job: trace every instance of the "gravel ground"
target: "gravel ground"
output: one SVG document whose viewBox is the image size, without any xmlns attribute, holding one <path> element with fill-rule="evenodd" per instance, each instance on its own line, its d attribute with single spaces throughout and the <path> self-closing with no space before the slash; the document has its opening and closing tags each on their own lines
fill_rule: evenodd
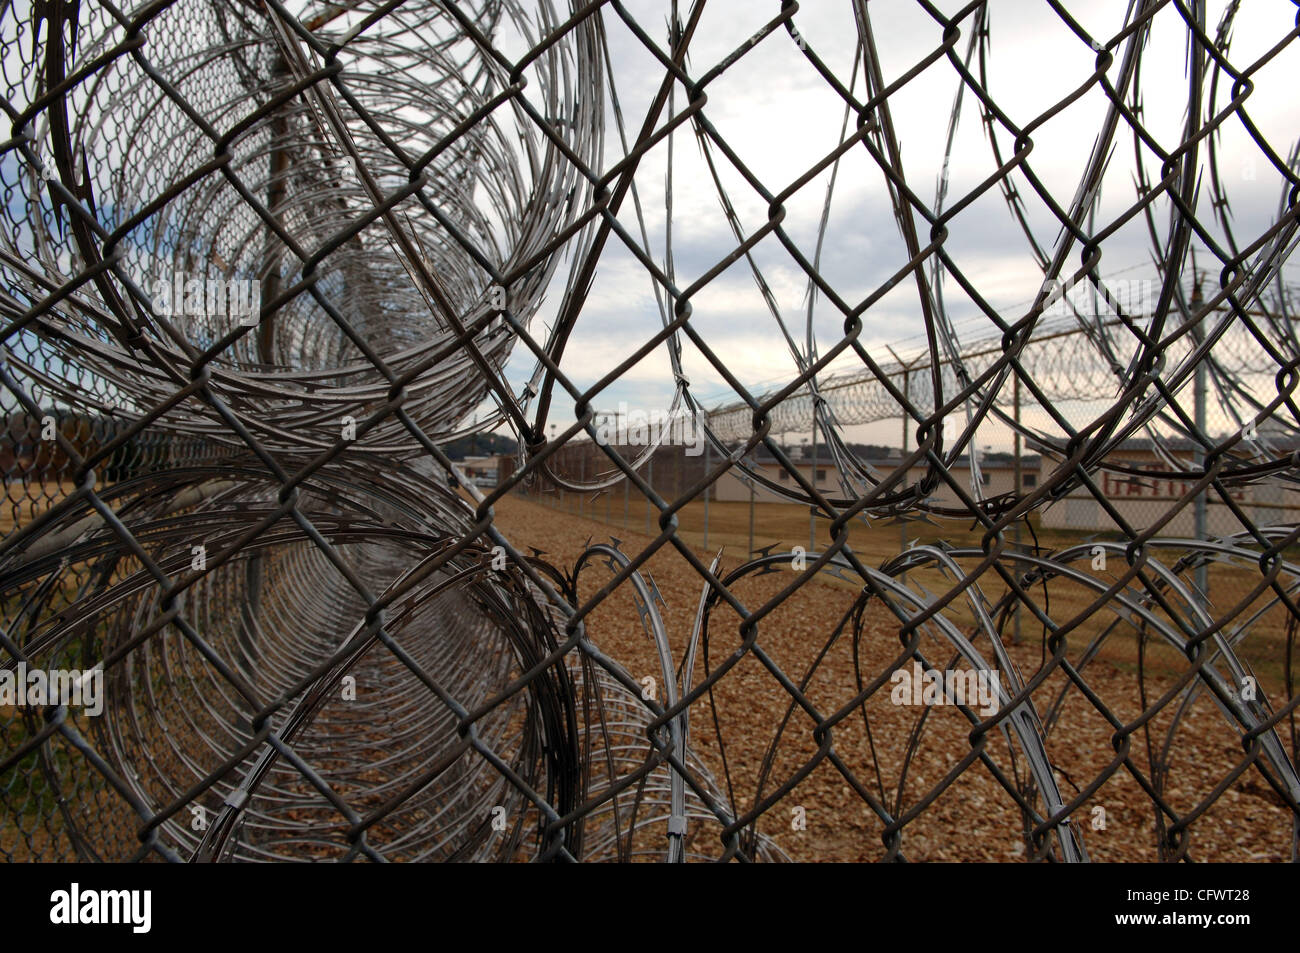
<svg viewBox="0 0 1300 953">
<path fill-rule="evenodd" d="M 832 729 L 828 756 L 819 757 L 813 717 L 796 705 L 773 673 L 750 652 L 719 680 L 712 698 L 702 696 L 691 708 L 692 747 L 730 795 L 736 813 L 748 812 L 789 779 L 804 774 L 794 789 L 763 811 L 756 825 L 796 861 L 866 861 L 884 857 L 883 824 L 858 791 L 861 787 L 895 815 L 916 814 L 902 829 L 901 854 L 911 861 L 1016 861 L 1028 856 L 1021 812 L 990 767 L 974 759 L 950 785 L 943 780 L 971 754 L 970 723 L 954 706 L 903 706 L 890 703 L 888 683 Z M 1248 765 L 1217 799 L 1210 796 L 1244 759 L 1238 734 L 1203 693 L 1166 738 L 1177 700 L 1163 707 L 1148 724 L 1152 748 L 1158 755 L 1169 745 L 1158 788 L 1170 809 L 1181 818 L 1209 798 L 1212 804 L 1190 826 L 1188 858 L 1201 861 L 1286 861 L 1291 854 L 1292 814 L 1258 769 Z M 1108 777 L 1072 817 L 1093 860 L 1159 861 L 1154 803 L 1123 764 L 1114 768 L 1113 727 L 1073 685 L 1046 743 L 1063 797 L 1069 801 L 1102 776 Z M 824 716 L 846 706 L 859 691 L 850 629 L 830 640 L 855 601 L 855 591 L 836 579 L 803 585 L 761 623 L 756 645 L 796 684 L 805 681 L 809 703 Z M 516 546 L 534 546 L 557 566 L 571 567 L 589 542 L 609 541 L 610 527 L 511 496 L 496 506 L 497 525 Z M 660 676 L 655 647 L 640 627 L 628 585 L 612 594 L 590 617 L 589 635 L 636 678 Z M 646 565 L 667 605 L 661 609 L 675 659 L 681 662 L 704 582 L 680 554 L 665 546 Z M 1083 670 L 1088 685 L 1122 723 L 1144 711 L 1136 669 L 1100 660 Z M 900 650 L 895 616 L 877 606 L 868 610 L 856 664 L 865 680 L 892 669 Z M 695 685 L 739 645 L 738 616 L 724 605 L 711 618 L 708 660 L 696 664 Z M 1027 761 L 999 730 L 990 735 L 984 752 L 1014 789 L 1023 788 Z M 748 609 L 765 603 L 794 580 L 789 571 L 742 579 L 733 591 Z M 1038 670 L 1043 646 L 1031 639 L 1009 651 L 1025 679 Z M 1032 696 L 1041 717 L 1068 682 L 1058 668 Z M 1133 733 L 1129 758 L 1146 783 L 1152 776 L 1146 732 Z M 629 556 L 640 554 L 652 540 L 639 533 L 616 532 Z M 1147 672 L 1146 698 L 1156 700 L 1173 684 L 1173 672 L 1157 678 Z M 584 579 L 581 595 L 588 597 L 609 578 L 602 568 Z M 909 738 L 923 720 L 920 745 L 908 761 Z M 726 552 L 723 573 L 740 564 L 742 553 Z M 801 813 L 807 829 L 793 829 Z M 1291 755 L 1288 726 L 1282 735 Z"/>
</svg>

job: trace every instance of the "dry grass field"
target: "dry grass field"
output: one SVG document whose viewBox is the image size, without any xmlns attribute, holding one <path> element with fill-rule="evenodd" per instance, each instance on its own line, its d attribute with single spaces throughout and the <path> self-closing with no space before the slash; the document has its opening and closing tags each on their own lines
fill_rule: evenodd
<svg viewBox="0 0 1300 953">
<path fill-rule="evenodd" d="M 873 861 L 884 855 L 883 824 L 861 795 L 864 791 L 894 817 L 905 816 L 900 850 L 908 860 L 1016 860 L 1025 857 L 1022 817 L 1003 781 L 1030 800 L 1024 751 L 1000 730 L 989 734 L 983 761 L 962 765 L 971 754 L 971 724 L 952 706 L 925 708 L 890 704 L 888 684 L 860 704 L 853 704 L 863 684 L 900 664 L 899 622 L 875 601 L 867 608 L 860 639 L 846 626 L 860 589 L 848 581 L 824 575 L 783 596 L 796 576 L 788 570 L 742 579 L 732 589 L 748 610 L 782 597 L 760 625 L 754 648 L 739 655 L 739 619 L 728 606 L 714 611 L 692 688 L 723 666 L 731 667 L 691 708 L 691 744 L 738 815 L 762 806 L 755 826 L 795 860 Z M 1094 860 L 1157 860 L 1161 824 L 1143 785 L 1152 786 L 1177 817 L 1192 816 L 1188 856 L 1196 860 L 1286 860 L 1290 857 L 1291 813 L 1257 770 L 1247 766 L 1216 799 L 1208 797 L 1244 760 L 1239 735 L 1203 692 L 1175 724 L 1176 698 L 1139 727 L 1137 721 L 1190 667 L 1180 652 L 1141 639 L 1126 623 L 1116 627 L 1092 659 L 1083 650 L 1115 617 L 1103 609 L 1067 637 L 1065 653 L 1106 708 L 1100 712 L 1056 668 L 1034 694 L 1061 793 L 1068 801 L 1103 779 L 1075 812 L 1076 826 Z M 623 551 L 635 557 L 652 544 L 657 523 L 632 504 L 624 521 L 621 495 L 594 501 L 565 500 L 568 511 L 513 495 L 495 506 L 497 525 L 517 547 L 537 547 L 556 566 L 571 567 L 589 543 L 619 538 Z M 641 628 L 628 585 L 598 603 L 586 622 L 595 643 L 637 679 L 662 676 L 654 645 Z M 645 564 L 665 602 L 661 610 L 675 660 L 684 657 L 704 582 L 672 545 L 664 545 Z M 749 550 L 749 505 L 711 502 L 706 550 L 701 501 L 682 510 L 679 535 L 705 563 L 721 550 L 724 575 L 745 561 Z M 852 526 L 848 543 L 867 566 L 878 566 L 900 550 L 900 529 L 921 543 L 978 548 L 980 534 L 964 526 L 914 522 Z M 1239 646 L 1271 698 L 1285 697 L 1285 617 L 1276 609 L 1253 625 Z M 754 549 L 809 546 L 809 512 L 800 506 L 759 505 L 754 516 Z M 10 488 L 0 512 L 0 533 L 36 517 L 71 488 L 36 485 Z M 1059 579 L 1034 591 L 1058 624 L 1084 612 L 1094 596 Z M 1040 670 L 1048 653 L 1044 631 L 1025 618 L 1019 642 L 1008 649 L 1022 680 Z M 1249 569 L 1214 567 L 1210 591 L 1219 611 L 1228 611 L 1254 581 Z M 953 582 L 932 568 L 907 576 L 915 591 L 944 592 Z M 593 565 L 580 578 L 580 595 L 585 601 L 608 581 L 608 571 Z M 967 635 L 976 633 L 970 604 L 959 600 L 946 613 Z M 1080 537 L 1038 532 L 1037 545 L 1056 550 L 1082 542 Z M 813 712 L 794 702 L 773 669 L 799 686 Z M 1115 756 L 1116 723 L 1126 726 L 1127 762 Z M 947 661 L 952 653 L 930 638 L 926 656 Z M 765 804 L 778 786 L 794 778 L 796 785 L 774 805 Z M 988 601 L 1002 595 L 990 574 L 980 581 Z M 718 826 L 695 824 L 690 836 L 716 838 Z M 791 829 L 792 809 L 803 808 L 807 829 Z M 825 521 L 816 521 L 817 548 L 828 544 Z M 22 835 L 42 842 L 51 835 L 40 825 Z M 825 749 L 814 728 L 830 719 Z M 987 639 L 975 637 L 976 647 L 988 655 Z M 1290 724 L 1280 730 L 1290 750 Z"/>
<path fill-rule="evenodd" d="M 5 494 L 0 500 L 0 539 L 45 513 L 48 509 L 69 495 L 75 488 L 70 481 L 7 481 L 4 486 Z"/>
<path fill-rule="evenodd" d="M 847 543 L 865 565 L 878 567 L 908 545 L 943 545 L 980 550 L 984 531 L 955 520 L 852 522 Z M 658 512 L 645 500 L 629 502 L 626 519 L 623 496 L 617 491 L 593 502 L 568 494 L 562 502 L 552 495 L 535 505 L 564 517 L 581 517 L 594 540 L 652 538 L 658 534 Z M 678 512 L 678 536 L 704 558 L 723 549 L 737 561 L 750 549 L 751 508 L 747 502 L 710 502 L 708 509 L 708 534 L 705 540 L 705 503 L 696 500 Z M 788 552 L 796 545 L 808 549 L 814 534 L 817 552 L 830 545 L 829 523 L 824 518 L 810 521 L 808 509 L 795 504 L 768 504 L 754 506 L 752 544 L 755 551 Z M 1244 651 L 1262 682 L 1272 691 L 1284 690 L 1287 612 L 1276 604 L 1250 623 Z M 1247 619 L 1276 600 L 1269 589 L 1249 598 L 1261 580 L 1257 567 L 1216 564 L 1209 568 L 1211 604 L 1215 614 Z M 1088 610 L 1097 594 L 1059 579 L 1046 590 L 1038 590 L 1057 625 Z M 1105 535 L 1041 529 L 1034 517 L 1031 531 L 1021 531 L 1021 546 L 1037 546 L 1045 553 L 1112 538 Z M 1135 668 L 1139 658 L 1138 639 L 1129 631 L 1110 636 L 1102 647 L 1102 656 L 1113 664 Z M 1161 643 L 1146 644 L 1146 664 L 1157 669 L 1181 668 L 1185 657 Z M 953 583 L 937 573 L 924 571 L 910 575 L 932 592 L 942 592 Z M 1099 613 L 1080 627 L 1078 636 L 1095 637 L 1114 620 L 1110 613 Z M 1006 590 L 991 571 L 980 581 L 987 599 L 1000 598 Z M 1077 566 L 1108 582 L 1118 576 L 1124 565 L 1120 559 L 1110 563 L 1110 572 L 1092 572 L 1086 559 Z M 953 616 L 969 626 L 974 620 L 969 608 L 960 602 L 952 607 Z M 857 591 L 858 584 L 823 575 L 822 584 Z M 1181 553 L 1173 549 L 1159 551 L 1160 562 L 1172 567 Z M 1022 637 L 1033 637 L 1033 620 L 1022 614 Z M 630 556 L 638 551 L 627 545 Z"/>
<path fill-rule="evenodd" d="M 887 685 L 834 726 L 831 737 L 836 762 L 818 753 L 814 718 L 794 702 L 775 676 L 749 652 L 692 707 L 692 744 L 743 813 L 787 779 L 809 772 L 786 797 L 759 817 L 757 827 L 797 860 L 872 860 L 883 856 L 882 823 L 854 789 L 867 790 L 895 815 L 918 812 L 904 827 L 901 851 L 910 860 L 1014 860 L 1024 857 L 1021 815 L 990 767 L 1025 781 L 1024 755 L 1001 734 L 991 735 L 986 750 L 991 766 L 975 761 L 950 785 L 943 780 L 971 752 L 970 725 L 952 706 L 928 709 L 890 704 Z M 1176 701 L 1165 705 L 1146 725 L 1125 733 L 1130 746 L 1128 766 L 1115 756 L 1113 725 L 1057 669 L 1033 695 L 1040 716 L 1060 704 L 1046 741 L 1063 797 L 1075 798 L 1097 778 L 1107 778 L 1075 813 L 1090 856 L 1097 860 L 1158 860 L 1156 812 L 1134 773 L 1155 786 L 1177 816 L 1195 812 L 1188 856 L 1198 860 L 1285 860 L 1290 856 L 1291 814 L 1258 772 L 1250 767 L 1204 810 L 1199 805 L 1243 759 L 1239 736 L 1203 692 L 1173 728 Z M 760 625 L 756 646 L 805 693 L 822 717 L 843 709 L 859 691 L 859 674 L 866 680 L 892 668 L 899 656 L 898 621 L 880 607 L 869 609 L 863 640 L 832 636 L 854 603 L 855 588 L 838 579 L 810 582 L 785 599 Z M 1176 652 L 1148 649 L 1143 680 L 1138 679 L 1136 638 L 1130 630 L 1114 635 L 1081 672 L 1116 721 L 1130 725 L 1186 672 L 1189 663 Z M 635 556 L 652 542 L 641 524 L 622 528 L 511 496 L 496 505 L 497 524 L 516 545 L 537 547 L 555 564 L 571 565 L 590 540 L 619 537 L 624 551 Z M 625 586 L 613 592 L 587 619 L 590 638 L 638 679 L 660 674 L 656 656 Z M 663 547 L 645 564 L 667 604 L 661 608 L 675 659 L 683 658 L 703 584 L 696 571 L 670 546 Z M 748 505 L 710 505 L 709 554 L 723 548 L 723 573 L 742 563 L 748 542 Z M 761 509 L 755 546 L 807 544 L 807 515 L 799 506 Z M 697 665 L 693 686 L 737 649 L 739 619 L 728 607 L 713 614 L 706 660 Z M 1026 680 L 1039 670 L 1046 653 L 1043 633 L 1026 627 L 1009 654 Z M 780 572 L 743 580 L 733 590 L 748 608 L 769 601 L 793 580 Z M 850 545 L 877 562 L 898 549 L 896 524 L 873 546 L 870 528 L 854 529 Z M 1059 619 L 1085 603 L 1052 586 L 1052 615 Z M 1281 636 L 1252 634 L 1243 652 L 1254 664 Z M 1077 663 L 1087 640 L 1087 628 L 1068 637 L 1066 657 Z M 591 595 L 609 576 L 595 573 L 581 584 L 580 595 Z M 791 809 L 804 807 L 807 830 L 791 830 Z M 956 546 L 974 539 L 959 529 L 945 537 Z M 688 507 L 682 536 L 693 543 L 692 518 Z M 908 738 L 921 732 L 918 749 L 907 759 Z"/>
</svg>

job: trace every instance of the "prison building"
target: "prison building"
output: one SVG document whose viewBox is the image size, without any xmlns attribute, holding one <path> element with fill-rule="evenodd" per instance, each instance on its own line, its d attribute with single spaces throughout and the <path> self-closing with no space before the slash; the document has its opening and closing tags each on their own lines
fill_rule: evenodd
<svg viewBox="0 0 1300 953">
<path fill-rule="evenodd" d="M 837 495 L 841 488 L 838 466 L 829 453 L 819 452 L 815 461 L 795 449 L 789 454 L 794 468 L 805 480 L 814 481 L 819 490 Z M 987 455 L 980 464 L 981 493 L 985 498 L 1014 491 L 1015 464 L 1010 455 Z M 721 501 L 749 501 L 751 489 L 736 469 L 719 478 L 712 498 Z M 769 480 L 780 486 L 798 490 L 800 486 L 789 470 L 767 454 L 760 454 L 756 461 L 756 469 Z M 1036 455 L 1021 460 L 1021 486 L 1031 490 L 1038 484 L 1040 462 Z M 890 475 L 901 466 L 902 458 L 896 455 L 864 460 L 882 476 Z M 945 482 L 935 488 L 930 498 L 935 504 L 949 506 L 960 505 L 956 492 Z M 969 496 L 969 460 L 963 455 L 952 468 L 952 472 Z M 782 496 L 762 485 L 755 485 L 754 502 L 790 502 Z M 902 485 L 911 485 L 922 478 L 925 468 L 913 465 Z"/>
<path fill-rule="evenodd" d="M 1195 506 L 1178 504 L 1192 489 L 1197 481 L 1190 478 L 1169 479 L 1156 475 L 1171 469 L 1147 439 L 1125 441 L 1107 459 L 1107 463 L 1152 473 L 1151 477 L 1105 469 L 1092 476 L 1104 498 L 1132 528 L 1144 531 L 1176 508 L 1173 518 L 1160 531 L 1161 536 L 1192 537 L 1196 535 Z M 1271 480 L 1257 484 L 1232 487 L 1230 497 L 1258 527 L 1300 521 L 1300 485 Z M 1078 486 L 1065 497 L 1041 511 L 1041 526 L 1050 529 L 1097 531 L 1115 531 L 1119 528 L 1090 490 Z M 1206 496 L 1206 532 L 1211 536 L 1231 535 L 1242 531 L 1242 525 L 1218 492 L 1212 489 Z M 1178 469 L 1194 468 L 1194 447 L 1188 439 L 1165 442 L 1179 463 Z M 1277 438 L 1273 438 L 1274 450 L 1278 449 Z"/>
<path fill-rule="evenodd" d="M 500 478 L 501 459 L 498 454 L 488 456 L 466 456 L 460 461 L 456 461 L 457 467 L 471 483 L 480 488 L 492 488 L 498 485 Z"/>
</svg>

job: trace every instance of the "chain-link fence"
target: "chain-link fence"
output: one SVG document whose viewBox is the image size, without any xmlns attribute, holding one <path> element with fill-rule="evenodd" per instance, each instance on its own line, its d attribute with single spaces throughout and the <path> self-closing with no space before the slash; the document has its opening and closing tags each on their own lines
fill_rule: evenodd
<svg viewBox="0 0 1300 953">
<path fill-rule="evenodd" d="M 1300 844 L 1295 681 L 1300 483 L 1300 354 L 1287 269 L 1300 213 L 1293 112 L 1259 109 L 1295 68 L 1297 23 L 1222 5 L 1140 2 L 1107 11 L 997 5 L 589 2 L 18 2 L 0 4 L 7 137 L 0 143 L 4 520 L 0 567 L 0 857 L 11 860 L 1296 859 Z M 730 282 L 752 280 L 743 323 L 770 319 L 766 347 L 789 359 L 775 387 L 749 387 Z M 800 91 L 823 97 L 824 146 L 743 118 Z M 998 220 L 1015 233 L 1025 302 L 968 264 Z M 489 430 L 514 436 L 518 450 L 491 481 L 470 476 L 446 447 Z M 933 155 L 903 153 L 900 129 L 934 109 L 936 80 L 954 97 Z M 1028 30 L 1050 31 L 1064 53 L 1050 64 L 996 46 Z M 629 388 L 655 360 L 663 407 L 628 406 Z M 810 147 L 794 174 L 772 172 L 774 153 Z M 901 312 L 923 340 L 900 357 Z M 1054 141 L 1074 160 L 1064 178 L 1050 160 Z M 702 372 L 726 396 L 700 397 Z"/>
</svg>

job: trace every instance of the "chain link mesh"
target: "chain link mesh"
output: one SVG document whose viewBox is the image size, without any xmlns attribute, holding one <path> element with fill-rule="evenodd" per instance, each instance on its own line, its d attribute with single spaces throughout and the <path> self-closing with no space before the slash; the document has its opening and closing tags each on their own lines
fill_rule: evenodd
<svg viewBox="0 0 1300 953">
<path fill-rule="evenodd" d="M 1055 2 L 1038 10 L 1078 55 L 1067 92 L 1030 116 L 1009 107 L 991 4 L 906 5 L 934 43 L 898 70 L 878 4 L 845 0 L 852 55 L 843 62 L 823 47 L 812 5 L 766 3 L 755 33 L 724 3 L 369 2 L 23 0 L 0 5 L 7 139 L 0 143 L 3 534 L 0 577 L 0 682 L 0 856 L 7 860 L 1297 859 L 1300 841 L 1295 682 L 1300 484 L 1300 349 L 1286 264 L 1298 238 L 1300 154 L 1251 117 L 1252 97 L 1296 61 L 1296 20 L 1247 56 L 1236 52 L 1239 4 L 1135 2 L 1101 33 Z M 793 179 L 765 180 L 764 150 L 719 117 L 755 87 L 754 58 L 779 52 L 843 114 L 838 137 Z M 791 370 L 772 388 L 750 387 L 709 319 L 726 275 L 744 272 L 787 349 Z M 993 214 L 1014 225 L 1032 270 L 1031 301 L 1011 310 L 962 262 Z M 700 458 L 603 410 L 650 357 L 673 392 L 665 414 L 701 434 Z M 933 189 L 896 131 L 912 93 L 940 74 L 957 91 Z M 586 349 L 602 275 L 621 270 L 649 282 L 649 320 L 623 320 L 610 361 Z M 842 193 L 855 187 L 893 214 L 870 224 L 888 267 L 831 263 Z M 479 487 L 447 447 L 467 434 L 511 432 L 519 450 L 494 487 Z M 1186 48 L 1177 124 L 1146 106 L 1170 81 L 1143 64 L 1154 36 L 1175 35 Z M 36 670 L 102 678 L 102 711 L 11 687 Z M 710 551 L 706 520 L 764 493 L 758 527 Z M 1069 189 L 1037 170 L 1034 152 L 1064 128 L 1081 170 Z M 1140 302 L 1108 270 L 1136 229 L 1153 275 Z M 1234 162 L 1278 197 L 1266 216 L 1233 218 Z M 993 492 L 983 441 L 994 431 L 1015 436 L 1015 482 Z M 925 335 L 906 359 L 883 347 L 900 297 Z M 903 447 L 892 456 L 867 455 L 848 428 L 901 423 Z M 705 190 L 720 228 L 696 237 L 672 223 Z M 1090 95 L 1102 104 L 1100 126 L 1070 125 L 1070 108 Z M 957 131 L 973 113 L 986 142 L 977 162 Z M 779 305 L 779 282 L 806 286 L 803 315 Z M 704 368 L 728 396 L 706 401 L 687 368 Z M 780 521 L 813 512 L 808 548 Z M 1040 64 L 1010 62 L 1012 80 L 1033 84 Z M 784 437 L 810 434 L 811 456 Z"/>
</svg>

